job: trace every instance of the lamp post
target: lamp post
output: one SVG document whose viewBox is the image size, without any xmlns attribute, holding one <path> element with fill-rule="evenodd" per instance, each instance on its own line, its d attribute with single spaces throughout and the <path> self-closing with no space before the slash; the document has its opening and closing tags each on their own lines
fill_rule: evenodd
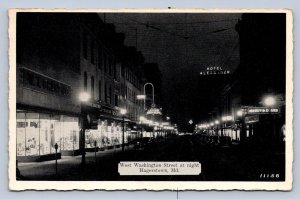
<svg viewBox="0 0 300 199">
<path fill-rule="evenodd" d="M 215 122 L 214 122 L 216 125 L 216 135 L 218 136 L 219 135 L 218 130 L 219 132 L 219 122 L 220 124 L 219 120 L 215 120 Z"/>
<path fill-rule="evenodd" d="M 81 103 L 81 111 L 83 115 L 81 121 L 81 129 L 80 133 L 81 137 L 81 143 L 80 145 L 82 157 L 81 161 L 81 165 L 84 166 L 85 164 L 85 133 L 86 123 L 87 117 L 86 112 L 83 107 L 83 104 L 89 101 L 90 100 L 90 96 L 89 93 L 85 92 L 81 92 L 79 95 L 79 99 Z"/>
<path fill-rule="evenodd" d="M 122 116 L 122 120 L 123 118 L 122 123 L 122 128 L 123 126 L 122 135 L 122 152 L 124 152 L 124 141 L 125 127 L 125 115 L 127 112 L 127 110 L 125 109 L 120 109 L 120 113 Z"/>
<path fill-rule="evenodd" d="M 244 130 L 244 127 L 242 127 L 244 124 L 243 116 L 244 114 L 242 109 L 236 111 L 237 125 L 238 125 L 236 131 L 236 140 L 238 140 L 238 134 L 237 130 L 238 131 L 237 129 L 241 130 L 240 131 L 240 136 L 239 136 L 241 139 L 241 134 L 243 133 L 242 130 Z"/>
</svg>

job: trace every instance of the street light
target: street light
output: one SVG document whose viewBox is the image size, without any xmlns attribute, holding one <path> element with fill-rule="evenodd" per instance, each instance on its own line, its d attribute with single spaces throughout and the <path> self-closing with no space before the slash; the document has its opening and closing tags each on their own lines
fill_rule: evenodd
<svg viewBox="0 0 300 199">
<path fill-rule="evenodd" d="M 85 92 L 81 92 L 79 95 L 79 99 L 81 102 L 85 102 L 89 101 L 90 97 L 89 93 Z"/>
<path fill-rule="evenodd" d="M 275 97 L 270 95 L 271 96 L 266 96 L 263 100 L 263 104 L 266 106 L 270 107 L 275 105 L 276 104 L 276 100 Z"/>
<path fill-rule="evenodd" d="M 85 122 L 87 117 L 87 115 L 84 109 L 83 104 L 84 103 L 89 101 L 90 100 L 90 96 L 89 93 L 85 92 L 81 92 L 79 95 L 79 99 L 81 103 L 81 111 L 83 115 L 81 121 L 81 145 L 80 143 L 82 157 L 81 162 L 82 166 L 86 165 L 85 164 L 85 130 L 86 126 Z"/>
<path fill-rule="evenodd" d="M 237 116 L 239 117 L 243 116 L 243 111 L 242 110 L 238 110 L 236 113 Z"/>
<path fill-rule="evenodd" d="M 122 119 L 123 123 L 122 124 L 123 127 L 122 136 L 122 152 L 124 152 L 124 141 L 125 127 L 125 115 L 127 112 L 127 110 L 125 109 L 120 109 L 120 113 L 122 116 L 123 121 Z"/>
</svg>

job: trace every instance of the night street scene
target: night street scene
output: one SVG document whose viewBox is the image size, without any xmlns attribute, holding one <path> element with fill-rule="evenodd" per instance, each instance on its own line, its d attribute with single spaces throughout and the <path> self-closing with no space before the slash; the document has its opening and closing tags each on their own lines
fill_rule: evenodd
<svg viewBox="0 0 300 199">
<path fill-rule="evenodd" d="M 286 155 L 285 151 L 286 131 L 286 44 L 286 13 L 128 13 L 18 12 L 16 26 L 16 133 L 16 177 L 18 181 L 277 181 L 285 181 Z M 176 167 L 163 175 L 150 174 L 158 162 L 163 162 L 173 168 L 176 162 L 192 162 L 201 164 L 201 172 L 194 175 L 176 174 Z M 140 175 L 129 174 L 123 175 L 119 168 L 121 162 L 138 162 L 150 169 L 139 169 Z M 193 169 L 198 166 L 191 164 L 186 164 Z"/>
</svg>

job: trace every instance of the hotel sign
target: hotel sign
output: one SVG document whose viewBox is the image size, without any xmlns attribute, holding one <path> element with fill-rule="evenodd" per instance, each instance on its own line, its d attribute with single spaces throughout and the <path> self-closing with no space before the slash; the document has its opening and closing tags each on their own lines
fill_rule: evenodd
<svg viewBox="0 0 300 199">
<path fill-rule="evenodd" d="M 200 71 L 200 75 L 202 76 L 203 75 L 226 75 L 230 74 L 230 70 L 226 70 L 221 66 L 210 66 L 205 68 L 207 69 L 206 70 Z"/>
</svg>

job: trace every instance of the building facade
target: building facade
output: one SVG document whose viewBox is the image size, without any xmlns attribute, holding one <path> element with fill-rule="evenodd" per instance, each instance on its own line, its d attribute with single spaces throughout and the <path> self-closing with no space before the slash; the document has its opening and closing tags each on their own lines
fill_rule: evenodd
<svg viewBox="0 0 300 199">
<path fill-rule="evenodd" d="M 116 32 L 113 25 L 104 23 L 97 14 L 55 13 L 18 13 L 17 18 L 17 130 L 17 160 L 26 161 L 50 159 L 54 157 L 56 142 L 59 154 L 66 155 L 78 155 L 82 147 L 87 149 L 94 148 L 104 149 L 121 145 L 123 129 L 122 121 L 125 121 L 125 143 L 137 136 L 136 124 L 139 118 L 143 113 L 143 103 L 136 100 L 136 95 L 141 94 L 145 80 L 142 76 L 143 55 L 134 48 L 124 46 L 124 34 Z M 121 108 L 127 109 L 127 113 L 124 117 L 119 113 Z M 81 94 L 87 95 L 89 99 L 82 102 Z"/>
<path fill-rule="evenodd" d="M 284 133 L 282 130 L 285 123 L 285 101 L 286 73 L 286 48 L 285 33 L 286 19 L 284 14 L 275 14 L 271 15 L 263 14 L 243 14 L 242 18 L 235 27 L 239 34 L 240 42 L 240 65 L 231 77 L 219 96 L 220 101 L 217 107 L 219 118 L 223 115 L 228 115 L 232 116 L 232 120 L 226 122 L 228 127 L 224 127 L 224 134 L 230 136 L 234 139 L 244 142 L 249 142 L 256 145 L 267 147 L 273 146 L 278 148 L 282 143 L 284 139 Z M 268 106 L 265 102 L 266 97 L 272 97 L 275 104 Z M 274 112 L 271 112 L 272 108 Z"/>
</svg>

